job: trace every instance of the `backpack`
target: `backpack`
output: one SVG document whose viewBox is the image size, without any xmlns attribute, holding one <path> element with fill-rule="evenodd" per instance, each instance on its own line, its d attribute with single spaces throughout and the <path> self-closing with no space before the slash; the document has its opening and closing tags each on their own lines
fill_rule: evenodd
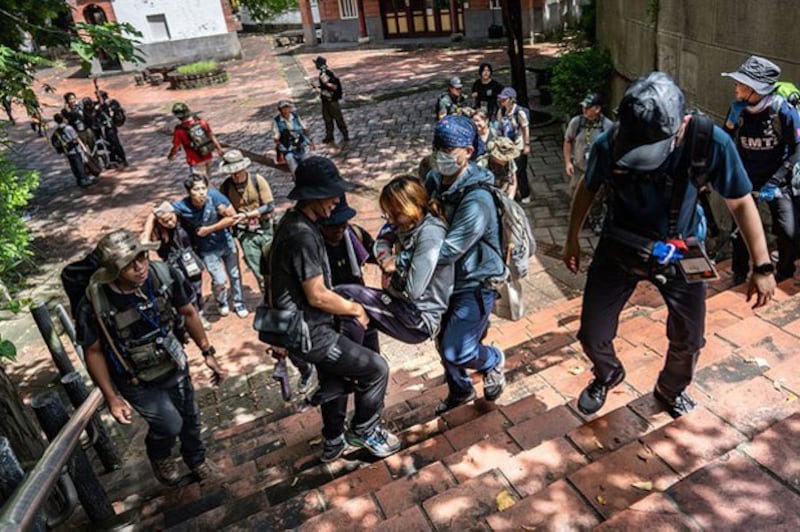
<svg viewBox="0 0 800 532">
<path fill-rule="evenodd" d="M 111 100 L 109 103 L 109 107 L 112 112 L 112 119 L 114 126 L 119 127 L 125 124 L 126 118 L 126 113 L 121 105 L 117 100 Z"/>
<path fill-rule="evenodd" d="M 212 151 L 214 147 L 213 142 L 208 132 L 200 120 L 196 120 L 188 126 L 181 124 L 175 127 L 183 129 L 187 132 L 190 148 L 199 155 L 202 156 L 206 155 Z"/>
<path fill-rule="evenodd" d="M 51 137 L 51 144 L 55 150 L 59 154 L 66 154 L 72 149 L 76 147 L 77 143 L 78 142 L 74 140 L 69 142 L 66 141 L 61 133 L 63 129 L 62 127 L 57 127 L 54 131 Z"/>
<path fill-rule="evenodd" d="M 497 210 L 500 239 L 500 249 L 495 249 L 509 270 L 513 279 L 525 278 L 528 274 L 530 258 L 536 253 L 536 243 L 531 226 L 526 213 L 520 205 L 498 188 L 487 183 L 478 183 L 465 187 L 462 198 L 471 191 L 480 188 L 488 191 L 491 195 Z"/>
<path fill-rule="evenodd" d="M 794 84 L 790 82 L 778 82 L 776 85 L 776 93 L 792 105 L 796 107 L 800 107 L 800 89 Z"/>
<path fill-rule="evenodd" d="M 517 142 L 518 133 L 511 121 L 511 116 L 507 115 L 501 117 L 499 124 L 500 133 L 504 136 L 509 138 L 513 141 Z M 519 113 L 524 113 L 528 121 L 529 126 L 530 124 L 530 111 L 526 108 L 516 104 L 512 117 L 516 118 L 517 123 L 519 123 L 519 119 L 517 117 Z M 520 136 L 520 143 L 522 140 Z"/>
</svg>

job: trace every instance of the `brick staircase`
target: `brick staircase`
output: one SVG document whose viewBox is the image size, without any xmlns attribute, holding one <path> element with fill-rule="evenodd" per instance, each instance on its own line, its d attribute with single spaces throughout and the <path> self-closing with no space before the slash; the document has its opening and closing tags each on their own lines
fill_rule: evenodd
<svg viewBox="0 0 800 532">
<path fill-rule="evenodd" d="M 575 398 L 590 379 L 589 365 L 575 340 L 581 299 L 563 301 L 516 323 L 491 328 L 490 335 L 502 345 L 522 342 L 506 351 L 508 387 L 496 405 L 480 400 L 435 417 L 433 407 L 446 393 L 439 365 L 417 368 L 411 361 L 394 368 L 384 418 L 403 440 L 403 450 L 381 461 L 362 450 L 352 450 L 333 464 L 320 463 L 320 416 L 314 408 L 271 421 L 261 418 L 214 433 L 208 455 L 223 468 L 225 484 L 162 489 L 130 510 L 143 528 L 189 530 L 457 530 L 609 529 L 668 528 L 800 528 L 800 400 L 800 355 L 800 298 L 792 297 L 800 288 L 794 279 L 780 284 L 774 303 L 754 314 L 741 289 L 720 291 L 709 287 L 706 340 L 691 391 L 700 406 L 692 413 L 675 421 L 662 411 L 650 393 L 666 351 L 665 325 L 666 311 L 655 288 L 641 284 L 622 315 L 616 347 L 629 375 L 624 384 L 613 390 L 599 415 L 583 416 L 575 406 Z M 500 511 L 498 503 L 504 500 L 514 504 Z"/>
</svg>

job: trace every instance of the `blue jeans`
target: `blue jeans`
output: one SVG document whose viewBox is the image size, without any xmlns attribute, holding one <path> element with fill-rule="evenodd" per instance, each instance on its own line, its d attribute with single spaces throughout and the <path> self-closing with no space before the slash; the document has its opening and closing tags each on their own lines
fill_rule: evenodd
<svg viewBox="0 0 800 532">
<path fill-rule="evenodd" d="M 285 152 L 285 158 L 286 162 L 290 171 L 293 175 L 295 171 L 300 162 L 307 156 L 306 148 L 301 148 L 299 149 L 295 149 Z"/>
<path fill-rule="evenodd" d="M 148 424 L 149 430 L 145 439 L 147 455 L 151 460 L 169 459 L 176 437 L 180 439 L 181 444 L 180 451 L 184 461 L 189 468 L 196 467 L 205 460 L 205 447 L 200 437 L 201 428 L 199 408 L 194 397 L 194 391 L 190 376 L 185 370 L 176 373 L 159 383 L 133 386 L 125 382 L 116 382 L 117 390 L 145 420 Z"/>
<path fill-rule="evenodd" d="M 444 368 L 450 396 L 458 398 L 465 397 L 472 393 L 473 386 L 466 370 L 471 369 L 484 373 L 493 368 L 500 362 L 500 352 L 497 348 L 481 345 L 481 338 L 488 325 L 489 318 L 497 293 L 491 290 L 477 289 L 455 292 L 451 296 L 448 309 L 443 318 L 442 325 L 438 338 L 438 347 Z"/>
<path fill-rule="evenodd" d="M 238 251 L 232 237 L 222 250 L 201 252 L 202 259 L 212 280 L 212 291 L 219 307 L 228 306 L 228 293 L 226 283 L 229 279 L 234 306 L 237 310 L 244 307 L 243 290 L 239 265 Z"/>
</svg>

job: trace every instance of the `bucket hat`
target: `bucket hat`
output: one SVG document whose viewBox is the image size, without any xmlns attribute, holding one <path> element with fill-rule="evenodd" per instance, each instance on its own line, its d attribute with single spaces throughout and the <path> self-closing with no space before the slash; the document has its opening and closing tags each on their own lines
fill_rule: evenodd
<svg viewBox="0 0 800 532">
<path fill-rule="evenodd" d="M 278 103 L 277 107 L 279 110 L 285 107 L 292 107 L 293 105 L 291 101 L 285 99 L 281 99 Z"/>
<path fill-rule="evenodd" d="M 251 160 L 243 155 L 240 150 L 228 150 L 223 156 L 219 168 L 220 172 L 227 174 L 232 174 L 248 168 L 251 164 Z"/>
<path fill-rule="evenodd" d="M 750 87 L 757 93 L 761 95 L 766 95 L 770 93 L 775 89 L 781 70 L 776 64 L 764 58 L 757 56 L 751 56 L 734 72 L 720 74 L 731 78 L 738 82 Z"/>
<path fill-rule="evenodd" d="M 312 156 L 301 160 L 295 171 L 295 186 L 286 196 L 293 201 L 304 200 L 324 199 L 340 196 L 355 186 L 342 178 L 336 165 L 329 159 L 319 156 Z"/>
<path fill-rule="evenodd" d="M 317 221 L 320 225 L 327 226 L 339 225 L 344 223 L 356 216 L 357 212 L 347 204 L 346 195 L 342 194 L 340 197 L 339 202 L 335 207 L 328 218 L 320 219 Z"/>
<path fill-rule="evenodd" d="M 148 243 L 140 242 L 132 232 L 126 229 L 120 229 L 107 234 L 101 239 L 96 248 L 99 256 L 101 265 L 91 277 L 91 282 L 99 284 L 107 284 L 117 279 L 119 273 L 143 251 L 156 250 L 160 245 L 154 242 Z"/>
<path fill-rule="evenodd" d="M 649 171 L 658 168 L 671 153 L 675 136 L 680 128 L 684 117 L 684 95 L 673 79 L 663 72 L 653 72 L 647 76 L 637 79 L 628 87 L 618 107 L 619 127 L 614 143 L 614 158 L 620 166 L 634 170 Z"/>
<path fill-rule="evenodd" d="M 490 157 L 495 160 L 504 163 L 516 159 L 520 155 L 522 150 L 519 145 L 507 137 L 498 137 L 488 142 L 487 146 Z"/>
<path fill-rule="evenodd" d="M 188 118 L 191 114 L 191 111 L 187 104 L 182 102 L 178 102 L 173 105 L 172 110 L 172 114 L 176 116 L 177 118 L 182 119 Z"/>
</svg>

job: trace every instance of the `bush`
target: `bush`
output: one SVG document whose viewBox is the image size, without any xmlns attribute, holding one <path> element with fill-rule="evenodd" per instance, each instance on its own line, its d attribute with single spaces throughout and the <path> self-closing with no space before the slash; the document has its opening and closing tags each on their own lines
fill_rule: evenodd
<svg viewBox="0 0 800 532">
<path fill-rule="evenodd" d="M 39 178 L 38 173 L 22 171 L 0 153 L 0 280 L 7 278 L 21 260 L 30 255 L 28 230 L 24 223 L 23 210 L 32 196 L 33 190 L 38 186 Z"/>
<path fill-rule="evenodd" d="M 563 55 L 553 69 L 553 74 L 550 87 L 553 97 L 554 106 L 561 112 L 568 115 L 575 114 L 580 108 L 580 103 L 588 92 L 603 92 L 613 70 L 613 66 L 609 51 L 594 48 L 584 50 L 569 52 Z"/>
<path fill-rule="evenodd" d="M 202 74 L 214 71 L 218 69 L 218 65 L 216 61 L 211 60 L 209 61 L 202 61 L 177 67 L 177 72 L 180 74 Z"/>
</svg>

